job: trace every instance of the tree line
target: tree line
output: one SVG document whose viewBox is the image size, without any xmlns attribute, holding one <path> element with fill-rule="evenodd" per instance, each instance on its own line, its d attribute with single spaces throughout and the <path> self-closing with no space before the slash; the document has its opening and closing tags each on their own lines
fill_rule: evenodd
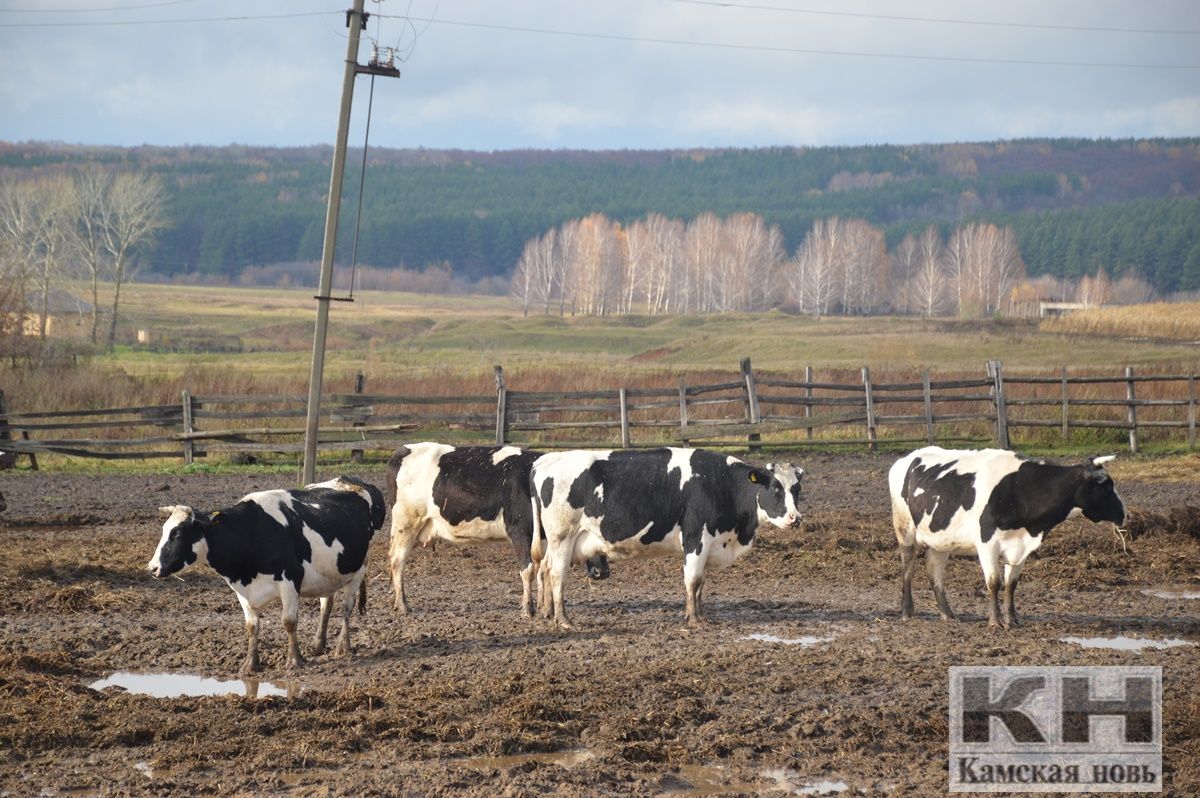
<svg viewBox="0 0 1200 798">
<path fill-rule="evenodd" d="M 510 294 L 525 313 L 587 315 L 713 313 L 759 311 L 782 306 L 816 316 L 835 314 L 911 313 L 929 317 L 949 314 L 972 318 L 1034 311 L 1044 298 L 1076 298 L 1088 304 L 1101 304 L 1117 297 L 1142 302 L 1152 291 L 1147 283 L 1130 274 L 1117 287 L 1104 269 L 1072 281 L 1030 281 L 1013 227 L 974 221 L 955 228 L 945 238 L 933 224 L 905 237 L 889 252 L 884 230 L 861 219 L 830 217 L 817 220 L 792 254 L 787 252 L 781 230 L 754 213 L 736 213 L 724 218 L 706 212 L 687 222 L 652 213 L 625 226 L 599 213 L 569 221 L 527 241 L 512 275 Z"/>
<path fill-rule="evenodd" d="M 0 334 L 14 334 L 24 330 L 29 319 L 37 320 L 37 337 L 46 339 L 52 291 L 58 281 L 66 277 L 86 279 L 90 289 L 90 340 L 99 343 L 101 284 L 111 290 L 111 308 L 104 342 L 109 350 L 114 347 L 121 289 L 135 267 L 136 257 L 153 244 L 157 235 L 167 227 L 166 192 L 161 177 L 143 172 L 118 171 L 91 164 L 66 173 L 53 173 L 29 179 L 0 178 L 0 326 Z"/>
<path fill-rule="evenodd" d="M 627 227 L 653 213 L 678 219 L 753 213 L 780 231 L 786 251 L 793 253 L 819 219 L 861 219 L 884 232 L 888 250 L 933 223 L 947 240 L 955 228 L 974 222 L 1012 228 L 1030 274 L 1077 278 L 1103 268 L 1115 278 L 1137 272 L 1162 293 L 1200 288 L 1200 140 L 1045 140 L 941 145 L 604 152 L 525 151 L 492 153 L 371 149 L 358 248 L 360 266 L 418 271 L 446 263 L 457 280 L 508 277 L 529 239 L 596 212 Z M 174 227 L 160 231 L 153 259 L 142 272 L 169 279 L 235 280 L 244 269 L 320 259 L 330 148 L 91 148 L 63 145 L 0 145 L 0 171 L 21 176 L 93 163 L 124 171 L 146 171 L 162 178 Z M 337 262 L 348 263 L 354 222 L 353 204 L 344 211 Z M 344 196 L 357 197 L 357 175 L 351 175 Z"/>
</svg>

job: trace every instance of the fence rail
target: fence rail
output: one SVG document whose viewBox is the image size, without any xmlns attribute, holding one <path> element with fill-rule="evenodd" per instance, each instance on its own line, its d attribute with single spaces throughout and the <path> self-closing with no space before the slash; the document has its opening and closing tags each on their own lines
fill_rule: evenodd
<svg viewBox="0 0 1200 798">
<path fill-rule="evenodd" d="M 816 380 L 813 367 L 806 368 L 803 381 L 755 372 L 748 357 L 740 362 L 737 380 L 690 385 L 685 377 L 672 386 L 563 391 L 522 391 L 508 385 L 502 367 L 494 368 L 495 393 L 457 396 L 405 396 L 364 393 L 365 379 L 359 374 L 354 393 L 325 396 L 318 445 L 320 451 L 349 451 L 356 461 L 367 451 L 391 451 L 404 441 L 425 437 L 464 443 L 514 443 L 546 448 L 634 447 L 678 444 L 749 448 L 862 445 L 873 451 L 879 444 L 990 443 L 1008 448 L 1012 430 L 1057 428 L 1064 439 L 1079 429 L 1127 431 L 1129 448 L 1136 453 L 1145 435 L 1170 436 L 1182 431 L 1190 448 L 1196 446 L 1197 406 L 1196 375 L 1135 374 L 1131 367 L 1119 375 L 1069 374 L 1065 367 L 1053 375 L 1011 375 L 999 361 L 989 361 L 982 377 L 936 379 L 926 370 L 919 381 L 874 381 L 866 367 L 855 381 Z M 35 469 L 38 452 L 111 459 L 180 458 L 187 464 L 213 453 L 297 453 L 303 450 L 303 426 L 294 422 L 305 415 L 304 395 L 194 395 L 185 390 L 176 404 L 58 411 L 9 409 L 0 390 L 0 467 L 26 455 Z"/>
</svg>

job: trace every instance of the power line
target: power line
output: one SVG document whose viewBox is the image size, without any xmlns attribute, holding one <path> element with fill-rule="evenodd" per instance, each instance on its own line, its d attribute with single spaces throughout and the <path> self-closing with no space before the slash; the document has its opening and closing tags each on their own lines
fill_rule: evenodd
<svg viewBox="0 0 1200 798">
<path fill-rule="evenodd" d="M 455 20 L 441 18 L 407 17 L 411 20 L 473 28 L 601 40 L 656 44 L 788 54 L 814 55 L 964 63 L 1067 67 L 1187 70 L 1199 70 L 1200 64 L 1160 64 L 1035 60 L 872 52 L 868 51 L 848 51 L 806 48 L 798 48 L 633 36 L 618 34 L 595 33 Z M 392 14 L 392 18 L 402 18 Z"/>
<path fill-rule="evenodd" d="M 1009 22 L 947 18 L 892 15 L 775 6 L 717 0 L 671 0 L 677 3 L 724 8 L 768 11 L 812 15 L 927 23 L 952 24 L 962 25 L 1090 32 L 1184 35 L 1199 35 L 1200 30 L 1178 29 L 1153 29 L 1036 23 Z"/>
<path fill-rule="evenodd" d="M 136 5 L 84 8 L 8 8 L 0 9 L 0 12 L 29 13 L 68 13 L 117 12 L 180 5 L 186 3 L 197 2 L 197 0 L 162 0 L 158 2 Z"/>
<path fill-rule="evenodd" d="M 333 15 L 342 16 L 344 11 L 317 11 L 289 13 L 195 18 L 180 18 L 149 20 L 87 21 L 20 23 L 10 23 L 0 22 L 0 28 L 22 28 L 124 26 L 137 25 L 182 24 L 276 19 Z"/>
</svg>

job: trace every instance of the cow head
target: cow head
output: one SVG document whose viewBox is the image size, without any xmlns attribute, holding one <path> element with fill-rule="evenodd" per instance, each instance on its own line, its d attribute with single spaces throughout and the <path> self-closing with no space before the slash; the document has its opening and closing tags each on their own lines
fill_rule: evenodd
<svg viewBox="0 0 1200 798">
<path fill-rule="evenodd" d="M 795 528 L 801 524 L 801 514 L 797 506 L 802 501 L 801 484 L 804 469 L 785 464 L 768 464 L 765 469 L 749 468 L 748 479 L 756 488 L 759 522 L 768 522 L 780 527 Z"/>
<path fill-rule="evenodd" d="M 159 508 L 167 517 L 162 529 L 162 536 L 154 554 L 147 567 L 151 574 L 156 578 L 168 576 L 181 570 L 186 566 L 206 558 L 208 546 L 204 535 L 211 522 L 205 514 L 197 514 L 192 508 L 180 505 Z"/>
<path fill-rule="evenodd" d="M 603 554 L 599 554 L 586 560 L 585 564 L 585 568 L 588 578 L 595 580 L 600 580 L 608 578 L 610 574 L 609 562 L 607 556 Z"/>
<path fill-rule="evenodd" d="M 1075 504 L 1089 520 L 1094 522 L 1109 521 L 1119 526 L 1125 522 L 1126 510 L 1111 477 L 1104 468 L 1104 464 L 1116 456 L 1092 457 L 1081 465 L 1082 477 L 1074 498 Z"/>
</svg>

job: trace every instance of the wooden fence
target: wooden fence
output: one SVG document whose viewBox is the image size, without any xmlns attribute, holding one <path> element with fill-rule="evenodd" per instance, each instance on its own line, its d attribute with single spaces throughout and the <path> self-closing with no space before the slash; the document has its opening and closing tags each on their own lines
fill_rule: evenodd
<svg viewBox="0 0 1200 798">
<path fill-rule="evenodd" d="M 1126 431 L 1130 450 L 1137 452 L 1142 435 L 1185 436 L 1189 448 L 1196 443 L 1196 375 L 1135 374 L 1130 367 L 1117 375 L 1069 375 L 1065 368 L 1055 375 L 1008 375 L 999 361 L 989 361 L 980 377 L 934 379 L 928 371 L 907 382 L 875 382 L 865 367 L 857 380 L 818 380 L 811 366 L 799 380 L 756 373 L 747 357 L 734 377 L 724 382 L 653 387 L 630 387 L 585 391 L 521 391 L 507 385 L 502 367 L 494 367 L 495 393 L 467 396 L 404 396 L 367 394 L 361 374 L 352 393 L 324 397 L 318 451 L 348 451 L 353 461 L 367 452 L 390 452 L 405 440 L 436 439 L 459 443 L 515 443 L 545 448 L 637 447 L 670 444 L 757 449 L 859 444 L 873 450 L 880 444 L 970 443 L 1010 447 L 1014 429 L 1053 428 L 1065 440 L 1077 429 Z M 18 411 L 7 408 L 0 390 L 0 462 L 27 455 L 34 468 L 38 452 L 113 459 L 181 458 L 185 464 L 215 453 L 247 457 L 267 453 L 299 454 L 303 449 L 304 395 L 194 395 L 184 390 L 177 404 L 62 411 Z"/>
</svg>

